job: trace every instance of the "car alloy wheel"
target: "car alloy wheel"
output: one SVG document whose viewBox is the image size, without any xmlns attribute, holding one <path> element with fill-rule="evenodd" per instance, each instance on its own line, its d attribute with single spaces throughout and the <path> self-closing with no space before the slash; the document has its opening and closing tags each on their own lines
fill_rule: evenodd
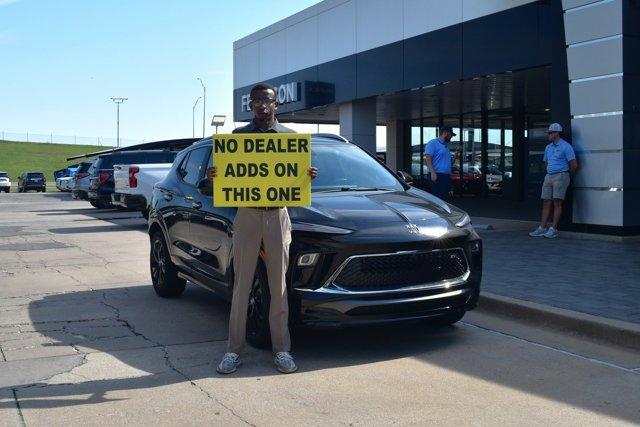
<svg viewBox="0 0 640 427">
<path fill-rule="evenodd" d="M 164 284 L 165 280 L 165 267 L 166 269 L 164 250 L 164 245 L 156 238 L 153 243 L 151 254 L 151 274 L 153 282 L 159 285 Z"/>
<path fill-rule="evenodd" d="M 262 263 L 259 263 L 255 274 L 249 299 L 246 337 L 248 342 L 253 346 L 259 348 L 263 348 L 267 347 L 271 344 L 269 322 L 268 317 L 270 301 L 270 297 L 267 278 L 265 269 Z"/>
<path fill-rule="evenodd" d="M 153 236 L 151 241 L 150 260 L 150 272 L 154 289 L 157 295 L 166 298 L 171 298 L 176 297 L 182 294 L 186 285 L 186 281 L 178 276 L 177 271 L 171 260 L 164 238 L 161 232 L 156 232 Z"/>
</svg>

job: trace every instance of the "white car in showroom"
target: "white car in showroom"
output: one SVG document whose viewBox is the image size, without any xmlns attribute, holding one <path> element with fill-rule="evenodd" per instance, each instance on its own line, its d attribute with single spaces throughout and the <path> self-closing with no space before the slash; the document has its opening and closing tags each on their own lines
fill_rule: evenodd
<svg viewBox="0 0 640 427">
<path fill-rule="evenodd" d="M 7 172 L 0 171 L 0 192 L 5 191 L 3 192 L 9 193 L 10 191 L 11 183 L 9 175 Z"/>
</svg>

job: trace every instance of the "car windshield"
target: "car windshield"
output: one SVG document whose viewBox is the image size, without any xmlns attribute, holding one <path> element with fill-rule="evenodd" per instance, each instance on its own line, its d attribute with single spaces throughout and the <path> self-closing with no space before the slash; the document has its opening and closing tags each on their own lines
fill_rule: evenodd
<svg viewBox="0 0 640 427">
<path fill-rule="evenodd" d="M 29 178 L 42 178 L 43 176 L 43 174 L 41 173 L 28 173 L 27 176 Z"/>
<path fill-rule="evenodd" d="M 463 172 L 466 173 L 472 172 L 473 173 L 478 173 L 479 169 L 477 166 L 470 166 L 466 164 L 464 165 L 463 166 Z"/>
<path fill-rule="evenodd" d="M 7 178 L 9 177 L 8 173 L 2 172 L 0 172 L 0 178 Z"/>
<path fill-rule="evenodd" d="M 404 187 L 395 176 L 386 169 L 377 161 L 359 148 L 350 144 L 314 144 L 312 150 L 312 165 L 318 168 L 319 174 L 312 182 L 312 191 L 316 192 L 327 191 L 341 191 L 377 189 L 384 189 L 402 191 Z"/>
<path fill-rule="evenodd" d="M 83 173 L 88 171 L 92 164 L 91 162 L 83 162 L 80 166 L 77 171 L 77 173 Z"/>
</svg>

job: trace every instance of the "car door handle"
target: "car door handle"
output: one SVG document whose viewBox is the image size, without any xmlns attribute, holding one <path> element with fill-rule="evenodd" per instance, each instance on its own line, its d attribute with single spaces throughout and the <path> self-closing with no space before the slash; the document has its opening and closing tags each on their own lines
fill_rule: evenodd
<svg viewBox="0 0 640 427">
<path fill-rule="evenodd" d="M 200 201 L 196 201 L 192 203 L 192 207 L 195 209 L 201 209 L 202 207 L 202 203 Z"/>
<path fill-rule="evenodd" d="M 164 200 L 169 201 L 171 201 L 173 199 L 173 195 L 169 193 L 167 193 L 163 195 Z"/>
</svg>

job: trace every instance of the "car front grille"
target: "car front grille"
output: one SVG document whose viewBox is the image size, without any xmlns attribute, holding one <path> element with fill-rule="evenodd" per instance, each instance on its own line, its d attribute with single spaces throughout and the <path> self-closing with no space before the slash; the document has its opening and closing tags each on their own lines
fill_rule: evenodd
<svg viewBox="0 0 640 427">
<path fill-rule="evenodd" d="M 468 271 L 468 264 L 464 251 L 460 248 L 453 249 L 369 255 L 351 257 L 339 268 L 338 272 L 327 286 L 351 292 L 369 292 L 395 290 L 410 288 L 436 286 L 444 282 L 463 279 Z"/>
</svg>

